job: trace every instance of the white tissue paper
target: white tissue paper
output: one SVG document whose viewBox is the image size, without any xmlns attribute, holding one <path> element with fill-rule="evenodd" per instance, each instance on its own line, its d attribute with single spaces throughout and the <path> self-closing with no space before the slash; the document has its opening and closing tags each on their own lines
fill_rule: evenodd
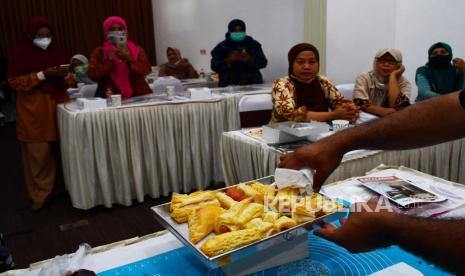
<svg viewBox="0 0 465 276">
<path fill-rule="evenodd" d="M 301 192 L 305 192 L 310 195 L 313 191 L 313 180 L 314 170 L 307 167 L 297 170 L 278 168 L 275 171 L 275 182 L 278 190 L 289 187 L 293 188 L 297 188 L 301 189 Z"/>
<path fill-rule="evenodd" d="M 67 254 L 59 256 L 57 256 L 49 262 L 43 265 L 39 271 L 38 276 L 60 276 L 69 275 L 78 270 L 81 269 L 87 254 L 89 253 L 91 249 L 90 245 L 86 244 L 81 244 L 76 252 L 71 256 Z"/>
</svg>

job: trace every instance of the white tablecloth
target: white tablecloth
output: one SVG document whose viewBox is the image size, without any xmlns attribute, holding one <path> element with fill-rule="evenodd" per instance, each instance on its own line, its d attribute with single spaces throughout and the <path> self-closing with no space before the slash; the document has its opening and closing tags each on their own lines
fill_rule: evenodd
<svg viewBox="0 0 465 276">
<path fill-rule="evenodd" d="M 186 192 L 205 188 L 212 182 L 223 181 L 220 152 L 220 143 L 222 132 L 240 129 L 240 120 L 238 110 L 238 102 L 242 96 L 253 93 L 269 93 L 267 85 L 254 87 L 248 86 L 231 88 L 230 91 L 216 91 L 211 99 L 190 101 L 182 98 L 169 102 L 163 101 L 150 95 L 136 98 L 118 108 L 110 108 L 92 111 L 80 111 L 75 104 L 69 103 L 59 106 L 57 112 L 61 143 L 61 149 L 64 177 L 74 208 L 88 209 L 101 204 L 109 208 L 114 203 L 130 206 L 134 199 L 142 203 L 146 194 L 154 198 L 167 195 L 171 192 Z"/>
<path fill-rule="evenodd" d="M 70 194 L 73 206 L 82 209 L 87 209 L 102 204 L 107 207 L 111 207 L 113 203 L 131 205 L 134 198 L 142 202 L 146 194 L 154 198 L 166 196 L 171 192 L 189 191 L 193 189 L 203 189 L 213 181 L 223 181 L 220 160 L 220 140 L 222 132 L 231 128 L 228 123 L 226 100 L 222 97 L 208 102 L 172 104 L 148 104 L 126 108 L 106 109 L 94 111 L 74 111 L 61 104 L 58 108 L 58 120 L 61 142 L 63 168 L 66 186 Z"/>
<path fill-rule="evenodd" d="M 353 157 L 347 156 L 340 166 L 331 174 L 326 183 L 342 180 L 357 175 L 362 175 L 368 170 L 381 164 L 401 166 L 405 166 L 429 174 L 455 182 L 461 183 L 465 183 L 465 174 L 459 170 L 464 167 L 465 157 L 465 139 L 461 139 L 429 147 L 418 149 L 399 151 L 385 151 L 371 152 Z M 274 174 L 274 171 L 279 162 L 279 158 L 282 153 L 262 142 L 248 136 L 239 131 L 224 132 L 222 138 L 221 153 L 222 163 L 225 181 L 229 185 Z"/>
</svg>

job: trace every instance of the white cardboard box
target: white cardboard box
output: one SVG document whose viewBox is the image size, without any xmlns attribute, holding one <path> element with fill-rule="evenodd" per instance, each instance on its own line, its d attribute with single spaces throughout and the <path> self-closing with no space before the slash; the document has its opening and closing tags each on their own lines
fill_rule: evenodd
<svg viewBox="0 0 465 276">
<path fill-rule="evenodd" d="M 313 122 L 285 122 L 279 123 L 278 128 L 283 131 L 292 135 L 300 137 L 311 136 L 315 136 L 315 137 L 321 133 L 330 131 L 329 130 L 329 125 L 325 123 L 312 121 Z"/>
<path fill-rule="evenodd" d="M 191 99 L 195 99 L 210 98 L 212 94 L 210 88 L 205 87 L 201 87 L 199 88 L 188 88 L 187 91 L 189 92 L 190 96 Z"/>
<path fill-rule="evenodd" d="M 262 137 L 268 144 L 283 143 L 291 142 L 296 141 L 302 139 L 298 137 L 285 132 L 279 129 L 279 123 L 277 124 L 272 124 L 264 125 L 262 128 Z"/>
<path fill-rule="evenodd" d="M 106 108 L 107 107 L 107 103 L 106 99 L 100 98 L 78 98 L 77 101 L 78 106 L 82 109 L 85 110 L 89 110 Z"/>
</svg>

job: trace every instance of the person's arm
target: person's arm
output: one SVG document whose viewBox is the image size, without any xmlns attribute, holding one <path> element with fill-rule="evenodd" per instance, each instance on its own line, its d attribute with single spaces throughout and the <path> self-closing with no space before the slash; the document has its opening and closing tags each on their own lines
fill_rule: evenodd
<svg viewBox="0 0 465 276">
<path fill-rule="evenodd" d="M 415 79 L 418 89 L 418 100 L 423 100 L 427 99 L 441 95 L 441 94 L 434 92 L 431 87 L 427 76 L 422 68 L 421 68 L 417 71 Z"/>
<path fill-rule="evenodd" d="M 186 62 L 188 63 L 187 72 L 188 79 L 189 78 L 199 78 L 199 74 L 198 73 L 189 61 L 186 58 Z"/>
<path fill-rule="evenodd" d="M 369 77 L 367 73 L 363 73 L 356 77 L 353 96 L 355 104 L 360 107 L 360 109 L 368 113 L 373 114 L 379 116 L 384 116 L 395 111 L 394 109 L 390 108 L 386 108 L 372 103 L 368 92 L 370 88 L 369 81 Z"/>
<path fill-rule="evenodd" d="M 456 58 L 453 59 L 453 64 L 463 72 L 463 73 L 465 77 L 465 61 L 461 58 L 456 57 Z"/>
<path fill-rule="evenodd" d="M 142 47 L 137 47 L 139 48 L 139 52 L 138 56 L 136 60 L 132 60 L 129 65 L 130 67 L 130 71 L 133 73 L 140 75 L 148 75 L 151 71 L 151 65 L 144 50 L 143 51 Z"/>
<path fill-rule="evenodd" d="M 383 117 L 391 113 L 397 111 L 393 108 L 387 108 L 380 106 L 372 104 L 370 104 L 363 110 L 365 111 L 372 114 Z"/>
<path fill-rule="evenodd" d="M 372 202 L 368 204 L 369 210 L 362 209 L 360 203 L 352 206 L 352 210 L 347 220 L 343 219 L 341 221 L 342 226 L 337 228 L 330 224 L 326 224 L 320 229 L 315 232 L 315 234 L 332 241 L 346 248 L 351 252 L 364 252 L 393 245 L 398 245 L 402 248 L 414 254 L 422 257 L 452 272 L 462 274 L 465 272 L 465 267 L 463 264 L 465 253 L 465 219 L 455 220 L 430 219 L 414 217 L 392 212 L 382 211 L 375 211 L 375 206 Z"/>
<path fill-rule="evenodd" d="M 92 53 L 90 59 L 88 70 L 88 75 L 92 80 L 97 81 L 101 80 L 109 76 L 112 71 L 114 67 L 114 63 L 112 59 L 103 59 L 103 48 L 101 47 L 97 47 Z"/>
<path fill-rule="evenodd" d="M 357 111 L 346 107 L 342 105 L 337 105 L 334 110 L 326 112 L 321 112 L 307 111 L 305 117 L 306 121 L 314 120 L 317 121 L 329 121 L 338 119 L 351 121 L 349 122 L 354 123 L 356 119 L 355 119 L 357 112 Z"/>
<path fill-rule="evenodd" d="M 273 113 L 275 118 L 279 121 L 305 121 L 306 119 L 307 108 L 305 106 L 297 108 L 296 103 L 294 97 L 294 87 L 287 78 L 280 78 L 282 79 L 275 80 L 273 84 L 272 91 Z"/>
<path fill-rule="evenodd" d="M 167 67 L 166 63 L 162 64 L 161 63 L 158 76 L 161 77 L 169 76 L 168 75 L 167 71 Z"/>
<path fill-rule="evenodd" d="M 265 55 L 260 45 L 258 47 L 254 52 L 253 58 L 254 60 L 253 64 L 256 69 L 261 69 L 266 67 L 267 65 L 267 60 Z"/>
<path fill-rule="evenodd" d="M 459 93 L 455 92 L 412 105 L 406 108 L 382 118 L 359 126 L 342 131 L 310 145 L 300 148 L 294 152 L 282 156 L 280 166 L 285 168 L 298 169 L 304 166 L 308 166 L 316 170 L 313 187 L 317 192 L 328 177 L 340 163 L 343 155 L 349 151 L 357 149 L 383 149 L 387 150 L 406 149 L 428 146 L 465 136 L 465 111 L 459 100 Z M 461 92 L 463 98 L 465 103 L 465 92 Z"/>
<path fill-rule="evenodd" d="M 211 69 L 215 72 L 220 73 L 225 71 L 229 69 L 229 64 L 227 63 L 227 59 L 229 55 L 229 49 L 221 43 L 220 42 L 211 52 L 211 57 L 212 55 L 211 64 Z"/>
<path fill-rule="evenodd" d="M 30 73 L 32 74 L 8 78 L 8 82 L 11 88 L 17 91 L 29 91 L 36 87 L 40 82 L 41 81 L 36 73 Z"/>
<path fill-rule="evenodd" d="M 394 70 L 389 76 L 389 95 L 388 99 L 389 105 L 390 108 L 394 108 L 397 99 L 400 93 L 399 80 L 399 79 L 404 71 L 405 71 L 405 68 L 402 64 L 398 69 Z"/>
<path fill-rule="evenodd" d="M 64 78 L 68 74 L 68 70 L 58 67 L 50 67 L 40 72 L 14 77 L 10 77 L 8 80 L 10 87 L 17 91 L 30 91 L 35 87 L 42 81 L 47 79 L 60 78 Z"/>
</svg>

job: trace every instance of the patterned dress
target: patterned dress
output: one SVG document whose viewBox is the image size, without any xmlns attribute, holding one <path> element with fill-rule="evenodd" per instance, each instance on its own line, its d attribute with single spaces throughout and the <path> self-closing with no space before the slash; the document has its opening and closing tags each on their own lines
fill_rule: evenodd
<svg viewBox="0 0 465 276">
<path fill-rule="evenodd" d="M 271 122 L 292 121 L 305 121 L 306 113 L 310 110 L 305 106 L 298 106 L 296 101 L 297 93 L 295 85 L 289 76 L 287 76 L 274 81 L 272 93 L 273 108 Z M 320 84 L 326 100 L 330 109 L 334 109 L 344 101 L 343 95 L 339 93 L 337 89 L 326 77 L 318 75 L 317 78 Z"/>
</svg>

